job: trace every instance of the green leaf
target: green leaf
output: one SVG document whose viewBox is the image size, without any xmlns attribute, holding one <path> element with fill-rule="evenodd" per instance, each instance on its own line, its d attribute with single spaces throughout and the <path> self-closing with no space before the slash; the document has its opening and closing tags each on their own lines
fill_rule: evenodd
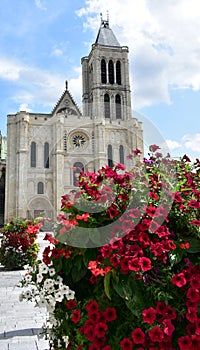
<svg viewBox="0 0 200 350">
<path fill-rule="evenodd" d="M 72 273 L 71 273 L 74 284 L 75 283 L 79 281 L 86 275 L 87 271 L 87 270 L 84 265 L 82 265 L 81 270 L 78 270 L 76 266 L 75 265 L 72 269 Z"/>
<path fill-rule="evenodd" d="M 110 286 L 111 272 L 108 272 L 104 277 L 104 287 L 105 293 L 109 300 L 110 299 L 111 301 L 110 290 Z"/>
<path fill-rule="evenodd" d="M 178 248 L 169 253 L 169 257 L 170 265 L 173 266 L 180 262 L 181 261 L 183 257 L 185 252 L 184 251 L 183 249 Z"/>
<path fill-rule="evenodd" d="M 97 254 L 97 250 L 94 248 L 87 248 L 84 253 L 83 256 L 83 261 L 86 267 L 88 267 L 88 263 L 91 261 L 92 261 L 96 260 Z"/>
<path fill-rule="evenodd" d="M 80 271 L 82 267 L 82 263 L 83 259 L 82 255 L 78 255 L 74 257 L 73 262 L 74 266 L 76 267 L 77 271 Z"/>
<path fill-rule="evenodd" d="M 189 243 L 190 243 L 190 248 L 188 249 L 187 250 L 188 253 L 199 253 L 200 251 L 200 240 L 196 239 L 192 239 Z"/>
</svg>

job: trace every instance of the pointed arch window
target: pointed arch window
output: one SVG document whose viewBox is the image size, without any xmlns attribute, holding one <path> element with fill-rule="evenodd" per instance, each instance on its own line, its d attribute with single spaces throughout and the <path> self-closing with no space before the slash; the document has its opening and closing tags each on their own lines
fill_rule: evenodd
<svg viewBox="0 0 200 350">
<path fill-rule="evenodd" d="M 101 62 L 101 82 L 102 84 L 106 84 L 107 82 L 107 76 L 106 67 L 106 63 L 105 59 L 102 59 Z"/>
<path fill-rule="evenodd" d="M 121 85 L 121 62 L 118 60 L 116 64 L 116 83 L 119 85 Z"/>
<path fill-rule="evenodd" d="M 108 145 L 107 153 L 108 157 L 108 165 L 109 167 L 113 167 L 113 158 L 112 145 Z"/>
<path fill-rule="evenodd" d="M 118 93 L 115 97 L 115 101 L 116 115 L 116 119 L 121 119 L 121 98 L 119 94 Z"/>
<path fill-rule="evenodd" d="M 110 84 L 114 84 L 114 65 L 112 60 L 110 60 L 108 66 L 109 78 L 109 82 Z"/>
<path fill-rule="evenodd" d="M 83 163 L 79 162 L 75 162 L 73 165 L 73 184 L 74 186 L 78 186 L 79 177 L 82 170 L 84 171 L 84 167 Z"/>
<path fill-rule="evenodd" d="M 109 94 L 105 94 L 104 97 L 104 110 L 105 118 L 110 118 L 110 99 Z"/>
<path fill-rule="evenodd" d="M 37 193 L 40 194 L 44 194 L 44 186 L 43 182 L 38 182 L 37 187 Z"/>
<path fill-rule="evenodd" d="M 36 144 L 33 140 L 33 142 L 31 142 L 31 167 L 35 168 L 36 166 Z"/>
<path fill-rule="evenodd" d="M 123 145 L 120 145 L 119 150 L 119 160 L 121 164 L 124 164 L 124 149 Z"/>
<path fill-rule="evenodd" d="M 47 142 L 45 142 L 44 147 L 44 168 L 49 168 L 49 143 Z"/>
</svg>

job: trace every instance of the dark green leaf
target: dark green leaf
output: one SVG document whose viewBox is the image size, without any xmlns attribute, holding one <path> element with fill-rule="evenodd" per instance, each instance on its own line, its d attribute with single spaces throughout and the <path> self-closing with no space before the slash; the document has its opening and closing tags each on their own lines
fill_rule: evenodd
<svg viewBox="0 0 200 350">
<path fill-rule="evenodd" d="M 104 277 L 104 288 L 106 296 L 111 300 L 110 291 L 110 286 L 111 272 L 108 272 Z"/>
</svg>

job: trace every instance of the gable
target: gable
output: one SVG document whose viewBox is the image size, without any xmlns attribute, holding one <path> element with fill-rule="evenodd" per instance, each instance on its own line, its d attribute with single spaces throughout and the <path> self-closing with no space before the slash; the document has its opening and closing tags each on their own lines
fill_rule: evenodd
<svg viewBox="0 0 200 350">
<path fill-rule="evenodd" d="M 60 114 L 64 114 L 66 116 L 71 115 L 80 116 L 82 115 L 77 105 L 68 90 L 65 90 L 65 91 L 54 108 L 52 112 L 52 115 Z"/>
</svg>

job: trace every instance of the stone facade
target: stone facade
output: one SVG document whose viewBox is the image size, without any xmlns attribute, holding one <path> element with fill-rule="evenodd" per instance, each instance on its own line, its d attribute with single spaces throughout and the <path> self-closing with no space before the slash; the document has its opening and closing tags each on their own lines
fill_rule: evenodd
<svg viewBox="0 0 200 350">
<path fill-rule="evenodd" d="M 127 169 L 131 167 L 131 161 L 125 157 L 133 149 L 138 148 L 143 150 L 142 124 L 132 116 L 130 83 L 129 78 L 128 48 L 120 45 L 109 26 L 108 21 L 102 21 L 96 41 L 92 46 L 89 56 L 82 58 L 83 104 L 83 114 L 79 109 L 69 91 L 66 82 L 66 89 L 51 113 L 47 114 L 30 113 L 23 111 L 8 116 L 7 123 L 7 154 L 6 187 L 5 218 L 7 220 L 12 217 L 35 217 L 43 213 L 54 221 L 60 209 L 61 196 L 75 189 L 80 170 L 91 171 L 96 171 L 106 164 L 110 165 L 120 162 L 124 163 Z"/>
<path fill-rule="evenodd" d="M 0 133 L 0 226 L 2 226 L 4 222 L 4 216 L 5 198 L 5 166 L 6 168 L 5 159 L 4 149 L 5 143 L 5 138 L 2 137 L 1 132 Z"/>
</svg>

